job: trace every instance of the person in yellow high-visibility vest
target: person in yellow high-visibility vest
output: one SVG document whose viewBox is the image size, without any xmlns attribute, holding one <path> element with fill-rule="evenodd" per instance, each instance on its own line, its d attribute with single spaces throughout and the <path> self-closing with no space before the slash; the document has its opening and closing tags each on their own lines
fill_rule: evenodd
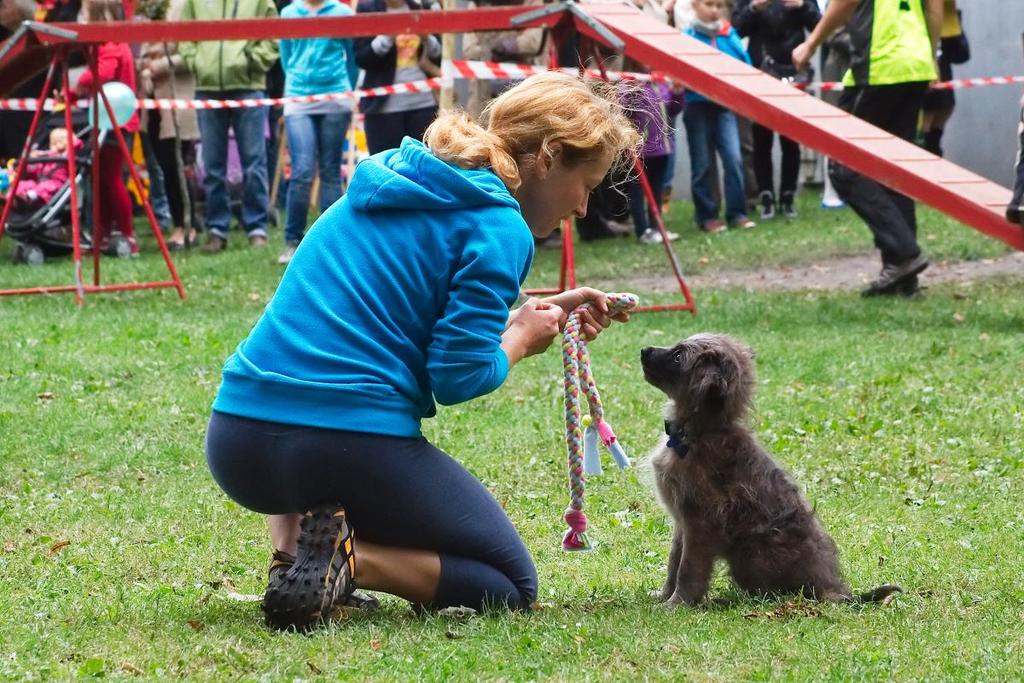
<svg viewBox="0 0 1024 683">
<path fill-rule="evenodd" d="M 937 78 L 935 58 L 942 27 L 943 0 L 831 0 L 821 21 L 807 39 L 793 50 L 793 63 L 799 69 L 806 68 L 817 47 L 836 29 L 845 24 L 851 36 L 853 47 L 850 69 L 844 79 L 844 91 L 839 103 L 841 108 L 905 140 L 912 141 L 916 135 L 921 106 L 930 83 Z M 832 161 L 830 167 L 830 176 L 839 194 L 867 224 L 881 253 L 882 267 L 880 274 L 861 294 L 869 296 L 919 293 L 917 276 L 929 265 L 917 242 L 915 207 L 913 200 Z"/>
<path fill-rule="evenodd" d="M 953 65 L 965 64 L 970 58 L 970 50 L 968 41 L 962 26 L 956 0 L 944 0 L 944 13 L 939 52 L 937 58 L 938 75 L 940 81 L 953 81 Z M 946 125 L 953 113 L 956 102 L 954 91 L 950 89 L 932 89 L 926 95 L 922 110 L 920 138 L 923 147 L 937 156 L 944 156 L 941 142 Z"/>
</svg>

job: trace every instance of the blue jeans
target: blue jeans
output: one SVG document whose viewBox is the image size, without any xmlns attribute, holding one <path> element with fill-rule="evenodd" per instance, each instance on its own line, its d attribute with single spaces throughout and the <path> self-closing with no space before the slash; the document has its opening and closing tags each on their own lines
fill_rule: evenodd
<svg viewBox="0 0 1024 683">
<path fill-rule="evenodd" d="M 743 176 L 743 167 L 737 122 L 733 113 L 712 102 L 688 103 L 683 113 L 691 162 L 691 188 L 695 209 L 695 217 L 699 226 L 719 217 L 720 207 L 715 199 L 714 189 L 711 185 L 711 168 L 715 161 L 707 141 L 712 140 L 722 161 L 726 207 L 726 219 L 731 222 L 746 215 L 746 200 Z"/>
<path fill-rule="evenodd" d="M 311 184 L 318 166 L 320 181 L 320 208 L 321 214 L 341 197 L 341 173 L 342 145 L 351 120 L 351 112 L 344 111 L 330 114 L 294 114 L 285 116 L 285 128 L 291 161 L 291 173 L 287 193 L 287 215 L 284 238 L 286 242 L 299 242 L 305 233 L 309 209 Z"/>
<path fill-rule="evenodd" d="M 202 145 L 202 158 L 204 169 L 203 187 L 206 200 L 206 224 L 210 234 L 226 240 L 231 216 L 230 202 L 226 180 L 229 130 L 233 128 L 242 168 L 243 184 L 241 203 L 242 225 L 250 237 L 266 236 L 269 201 L 265 136 L 267 113 L 266 106 L 235 109 L 201 109 L 197 112 Z M 239 99 L 264 97 L 263 91 L 196 91 L 196 99 Z"/>
</svg>

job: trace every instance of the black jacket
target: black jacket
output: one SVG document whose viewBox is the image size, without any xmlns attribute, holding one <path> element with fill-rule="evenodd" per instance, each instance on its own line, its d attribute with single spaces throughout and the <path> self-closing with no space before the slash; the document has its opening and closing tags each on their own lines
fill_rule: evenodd
<svg viewBox="0 0 1024 683">
<path fill-rule="evenodd" d="M 362 87 L 367 89 L 393 84 L 396 70 L 397 50 L 394 44 L 385 55 L 378 55 L 372 48 L 373 35 L 369 37 L 359 37 L 354 40 L 354 50 L 356 62 L 365 72 Z M 363 114 L 373 114 L 382 109 L 389 96 L 378 96 L 360 100 L 360 109 Z M 385 0 L 359 0 L 356 13 L 377 12 L 386 12 Z M 422 10 L 427 8 L 417 0 L 405 0 L 410 10 Z M 424 47 L 421 43 L 420 55 Z M 439 59 L 434 62 L 440 64 Z"/>
<path fill-rule="evenodd" d="M 732 16 L 732 22 L 737 32 L 743 37 L 749 37 L 748 53 L 754 66 L 761 66 L 766 55 L 770 55 L 775 64 L 792 65 L 791 51 L 805 40 L 806 32 L 812 31 L 822 17 L 816 0 L 804 0 L 801 7 L 794 9 L 786 9 L 781 0 L 770 0 L 762 10 L 758 11 L 751 7 L 751 0 L 738 0 Z"/>
</svg>

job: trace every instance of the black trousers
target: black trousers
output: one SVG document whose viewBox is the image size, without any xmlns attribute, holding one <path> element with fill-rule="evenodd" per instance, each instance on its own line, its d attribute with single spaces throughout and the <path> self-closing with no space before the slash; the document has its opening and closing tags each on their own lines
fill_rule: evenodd
<svg viewBox="0 0 1024 683">
<path fill-rule="evenodd" d="M 486 487 L 461 464 L 422 438 L 403 438 L 275 423 L 213 412 L 207 433 L 206 455 L 213 478 L 230 497 L 244 507 L 266 514 L 298 513 L 323 504 L 342 504 L 358 538 L 388 546 L 437 550 L 442 561 L 439 589 L 430 606 L 438 609 L 451 606 L 528 608 L 537 597 L 537 572 L 531 556 L 505 512 Z"/>
<path fill-rule="evenodd" d="M 195 212 L 197 194 L 193 175 L 191 169 L 195 162 L 195 142 L 190 140 L 180 140 L 183 168 L 179 167 L 175 148 L 177 141 L 173 138 L 160 138 L 160 126 L 161 116 L 169 116 L 170 112 L 163 112 L 151 109 L 147 133 L 150 139 L 157 160 L 164 178 L 164 187 L 174 227 L 184 227 L 184 202 L 181 190 L 180 173 L 185 170 L 186 189 L 189 193 L 191 226 L 196 227 Z"/>
<path fill-rule="evenodd" d="M 375 154 L 389 149 L 398 148 L 402 140 L 406 136 L 422 141 L 426 129 L 434 119 L 438 110 L 436 106 L 407 111 L 378 114 L 366 114 L 364 124 L 369 154 Z"/>
<path fill-rule="evenodd" d="M 758 192 L 774 192 L 774 173 L 772 155 L 775 133 L 770 129 L 755 123 L 753 127 L 753 162 Z M 780 135 L 781 155 L 781 173 L 779 195 L 796 192 L 800 166 L 800 149 L 798 143 Z"/>
<path fill-rule="evenodd" d="M 831 160 L 829 172 L 834 186 L 841 197 L 865 222 L 873 233 L 875 246 L 880 250 L 883 265 L 901 263 L 918 256 L 921 252 L 916 237 L 917 229 L 915 207 L 913 200 Z M 853 87 L 844 90 L 839 102 L 840 108 L 904 140 L 914 141 L 921 107 L 929 86 L 925 81 L 893 85 Z"/>
</svg>

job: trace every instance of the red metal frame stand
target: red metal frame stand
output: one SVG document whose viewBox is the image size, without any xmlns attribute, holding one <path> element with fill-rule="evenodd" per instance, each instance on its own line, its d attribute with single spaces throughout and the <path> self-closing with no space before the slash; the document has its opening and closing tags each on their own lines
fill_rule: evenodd
<svg viewBox="0 0 1024 683">
<path fill-rule="evenodd" d="M 169 253 L 147 196 L 142 195 L 142 204 L 169 272 L 170 280 L 101 285 L 100 276 L 100 255 L 98 242 L 100 189 L 98 116 L 91 127 L 89 143 L 92 156 L 92 171 L 91 175 L 93 236 L 91 247 L 93 255 L 93 284 L 85 285 L 82 264 L 82 234 L 76 177 L 75 135 L 71 111 L 76 96 L 70 85 L 67 70 L 68 49 L 59 49 L 53 55 L 44 87 L 36 103 L 36 108 L 25 144 L 9 189 L 8 199 L 0 212 L 0 238 L 4 232 L 17 188 L 28 160 L 32 142 L 38 130 L 46 98 L 56 70 L 61 70 L 61 88 L 64 105 L 64 119 L 69 137 L 67 160 L 69 178 L 74 284 L 11 289 L 0 289 L 0 295 L 39 294 L 74 292 L 77 304 L 82 305 L 86 293 L 165 288 L 175 288 L 180 298 L 185 299 L 184 288 Z M 86 45 L 87 63 L 93 74 L 92 112 L 98 112 L 101 101 L 110 120 L 115 121 L 113 109 L 99 82 L 97 67 L 97 45 Z M 142 187 L 138 173 L 131 161 L 131 153 L 119 127 L 114 126 L 111 130 L 128 166 L 131 177 L 138 187 Z"/>
<path fill-rule="evenodd" d="M 644 305 L 633 310 L 652 312 L 689 310 L 693 315 L 697 314 L 696 303 L 686 283 L 677 257 L 674 251 L 662 218 L 660 199 L 654 194 L 641 159 L 637 158 L 635 165 L 637 174 L 658 230 L 662 237 L 662 243 L 681 291 L 685 303 L 679 304 Z"/>
</svg>

